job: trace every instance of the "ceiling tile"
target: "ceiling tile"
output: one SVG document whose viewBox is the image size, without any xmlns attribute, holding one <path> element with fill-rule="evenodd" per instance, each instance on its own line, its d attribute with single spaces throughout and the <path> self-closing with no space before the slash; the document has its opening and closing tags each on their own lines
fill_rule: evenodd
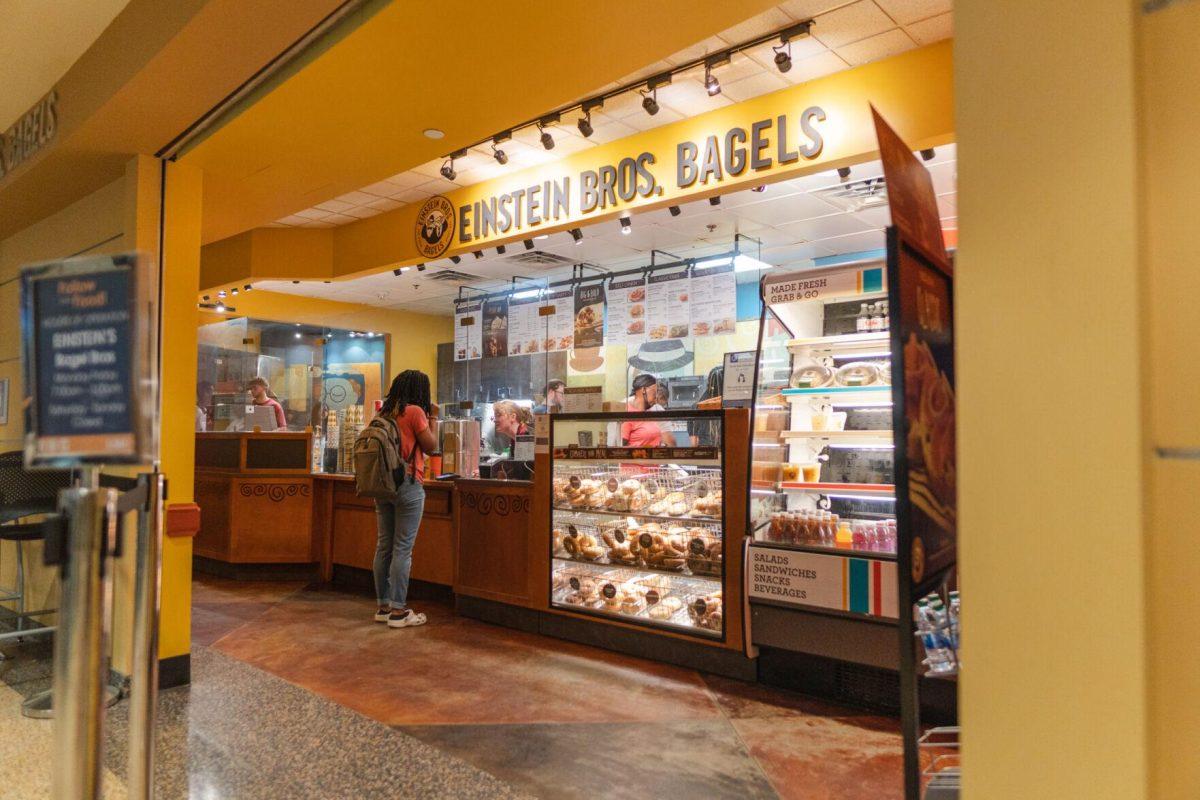
<svg viewBox="0 0 1200 800">
<path fill-rule="evenodd" d="M 440 192 L 440 186 L 431 180 L 413 188 L 404 191 L 394 197 L 394 199 L 409 203 L 421 201 Z"/>
<path fill-rule="evenodd" d="M 307 209 L 297 212 L 295 216 L 304 218 L 310 221 L 322 219 L 330 214 L 328 212 L 314 208 L 312 209 Z"/>
<path fill-rule="evenodd" d="M 343 212 L 344 215 L 360 219 L 374 216 L 382 213 L 383 209 L 377 208 L 371 205 L 351 207 Z"/>
<path fill-rule="evenodd" d="M 956 162 L 952 161 L 950 162 L 934 163 L 927 166 L 932 176 L 935 192 L 939 194 L 956 190 Z"/>
<path fill-rule="evenodd" d="M 727 49 L 728 43 L 719 36 L 712 36 L 697 44 L 687 48 L 667 57 L 666 61 L 672 65 L 677 66 L 695 60 L 712 53 Z"/>
<path fill-rule="evenodd" d="M 619 79 L 617 83 L 621 85 L 632 83 L 669 71 L 673 65 L 663 60 L 626 75 Z"/>
<path fill-rule="evenodd" d="M 291 226 L 302 225 L 310 221 L 310 218 L 299 215 L 291 215 L 278 220 L 283 224 Z"/>
<path fill-rule="evenodd" d="M 953 16 L 950 12 L 906 25 L 905 28 L 916 41 L 923 45 L 930 44 L 953 37 Z"/>
<path fill-rule="evenodd" d="M 783 75 L 784 79 L 793 84 L 806 82 L 847 69 L 848 65 L 844 59 L 833 51 L 826 50 L 817 55 L 794 62 L 791 70 Z"/>
<path fill-rule="evenodd" d="M 797 221 L 826 216 L 835 213 L 837 209 L 816 197 L 808 194 L 793 194 L 789 196 L 766 198 L 767 192 L 763 192 L 764 201 L 736 208 L 733 212 L 740 218 L 754 221 L 763 225 L 778 226 Z"/>
<path fill-rule="evenodd" d="M 938 15 L 951 13 L 952 7 L 952 0 L 875 0 L 882 10 L 898 23 L 904 25 L 929 18 Z"/>
<path fill-rule="evenodd" d="M 742 42 L 771 33 L 792 23 L 793 19 L 778 8 L 772 8 L 745 21 L 719 32 L 721 38 L 732 43 Z"/>
<path fill-rule="evenodd" d="M 869 231 L 870 227 L 866 222 L 849 213 L 841 213 L 777 226 L 783 232 L 794 235 L 798 241 L 820 241 L 830 238 Z"/>
<path fill-rule="evenodd" d="M 815 17 L 845 4 L 845 0 L 786 0 L 779 7 L 796 21 L 804 21 Z"/>
<path fill-rule="evenodd" d="M 870 0 L 860 0 L 852 4 L 821 15 L 816 18 L 812 34 L 827 47 L 834 48 L 875 35 L 896 27 L 895 23 Z"/>
<path fill-rule="evenodd" d="M 847 45 L 838 48 L 836 52 L 849 63 L 856 66 L 914 49 L 916 45 L 908 34 L 900 29 L 893 29 L 881 34 Z"/>
<path fill-rule="evenodd" d="M 879 230 L 819 240 L 818 244 L 831 250 L 836 254 L 842 254 L 853 253 L 884 248 L 886 244 L 886 238 L 883 230 Z"/>
<path fill-rule="evenodd" d="M 723 94 L 732 100 L 739 102 L 784 88 L 789 84 L 776 74 L 763 71 L 755 75 L 729 84 L 722 83 Z"/>
<path fill-rule="evenodd" d="M 338 197 L 337 200 L 352 205 L 366 205 L 377 199 L 377 196 L 358 191 L 353 191 Z"/>
<path fill-rule="evenodd" d="M 375 208 L 381 211 L 389 211 L 400 207 L 405 204 L 396 199 L 390 198 L 381 198 L 367 205 L 368 207 Z"/>
<path fill-rule="evenodd" d="M 948 194 L 938 195 L 937 201 L 939 212 L 939 216 L 944 217 L 956 216 L 957 211 L 956 196 L 953 192 Z"/>
<path fill-rule="evenodd" d="M 387 183 L 394 184 L 399 190 L 408 189 L 425 182 L 429 179 L 424 175 L 413 170 L 410 170 L 390 177 L 385 179 Z"/>
<path fill-rule="evenodd" d="M 890 209 L 886 206 L 869 208 L 853 212 L 858 219 L 872 228 L 884 228 L 891 224 L 891 218 Z"/>
<path fill-rule="evenodd" d="M 367 186 L 359 190 L 364 193 L 376 196 L 380 198 L 390 198 L 402 191 L 402 187 L 389 181 L 385 180 Z M 425 180 L 422 175 L 421 183 Z"/>
<path fill-rule="evenodd" d="M 340 213 L 350 208 L 354 207 L 354 204 L 340 199 L 334 199 L 316 205 L 315 208 L 321 210 L 331 213 Z"/>
<path fill-rule="evenodd" d="M 686 116 L 695 116 L 719 107 L 732 104 L 733 101 L 720 94 L 710 96 L 701 81 L 696 79 L 679 80 L 669 86 L 658 89 L 658 99 L 659 103 Z M 724 83 L 719 76 L 718 80 Z"/>
<path fill-rule="evenodd" d="M 633 134 L 637 132 L 635 128 L 624 123 L 606 118 L 602 123 L 593 116 L 593 133 L 589 140 L 597 144 L 607 143 Z"/>
</svg>

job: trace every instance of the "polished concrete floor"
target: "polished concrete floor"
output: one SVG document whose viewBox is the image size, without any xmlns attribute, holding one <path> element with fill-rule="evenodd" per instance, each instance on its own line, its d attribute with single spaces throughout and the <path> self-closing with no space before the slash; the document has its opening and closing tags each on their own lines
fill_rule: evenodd
<svg viewBox="0 0 1200 800">
<path fill-rule="evenodd" d="M 295 583 L 249 583 L 200 578 L 194 586 L 194 684 L 161 694 L 158 778 L 162 797 L 229 798 L 519 797 L 570 798 L 787 798 L 852 800 L 901 797 L 901 746 L 897 722 L 804 697 L 460 618 L 444 605 L 420 604 L 431 620 L 425 628 L 392 630 L 369 621 L 374 603 L 359 596 Z M 49 725 L 18 717 L 18 698 L 46 685 L 45 645 L 4 646 L 13 657 L 0 665 L 0 798 L 47 796 Z M 110 713 L 107 764 L 111 797 L 123 797 L 125 702 Z"/>
</svg>

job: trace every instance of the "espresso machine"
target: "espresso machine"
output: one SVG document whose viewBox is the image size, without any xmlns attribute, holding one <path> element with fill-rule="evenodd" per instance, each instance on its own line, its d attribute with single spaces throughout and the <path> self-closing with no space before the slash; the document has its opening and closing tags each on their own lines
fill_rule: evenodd
<svg viewBox="0 0 1200 800">
<path fill-rule="evenodd" d="M 442 455 L 442 468 L 444 473 L 452 473 L 462 477 L 475 477 L 479 475 L 480 444 L 481 438 L 479 421 L 471 418 L 442 419 L 439 424 L 439 445 Z"/>
</svg>

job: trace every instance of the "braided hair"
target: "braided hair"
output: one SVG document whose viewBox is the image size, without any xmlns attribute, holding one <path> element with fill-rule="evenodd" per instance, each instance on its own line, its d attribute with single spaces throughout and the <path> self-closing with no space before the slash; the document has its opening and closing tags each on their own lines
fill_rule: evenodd
<svg viewBox="0 0 1200 800">
<path fill-rule="evenodd" d="M 406 370 L 399 373 L 393 380 L 382 405 L 381 413 L 387 415 L 402 415 L 408 404 L 416 405 L 429 415 L 432 407 L 430 387 L 430 382 L 428 376 L 419 370 Z"/>
</svg>

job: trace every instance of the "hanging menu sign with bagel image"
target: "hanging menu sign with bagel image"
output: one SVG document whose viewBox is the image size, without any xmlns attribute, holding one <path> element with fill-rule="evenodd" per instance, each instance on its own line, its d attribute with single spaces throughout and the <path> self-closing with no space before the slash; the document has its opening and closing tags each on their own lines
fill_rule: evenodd
<svg viewBox="0 0 1200 800">
<path fill-rule="evenodd" d="M 26 459 L 29 464 L 133 463 L 140 461 L 145 429 L 141 406 L 144 338 L 137 312 L 137 256 L 126 255 L 65 261 L 28 267 L 21 273 L 22 322 L 29 422 L 26 437 Z"/>
</svg>

